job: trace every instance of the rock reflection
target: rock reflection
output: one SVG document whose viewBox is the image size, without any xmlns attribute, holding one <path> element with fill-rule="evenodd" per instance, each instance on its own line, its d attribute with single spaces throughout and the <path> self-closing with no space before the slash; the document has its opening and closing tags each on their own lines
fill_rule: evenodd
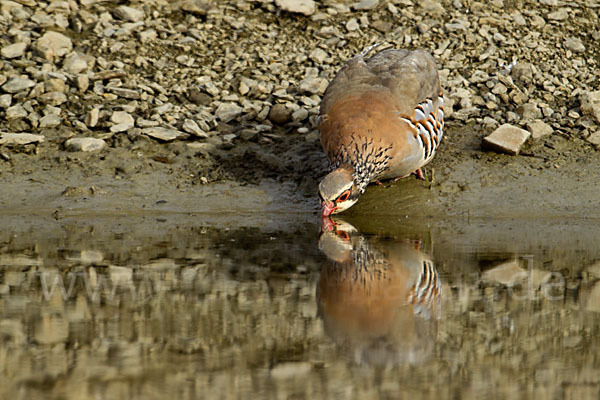
<svg viewBox="0 0 600 400">
<path fill-rule="evenodd" d="M 435 267 L 431 259 L 420 250 L 420 241 L 414 241 L 363 235 L 352 225 L 342 220 L 325 218 L 323 222 L 319 243 L 319 247 L 331 261 L 321 272 L 317 290 L 318 309 L 328 335 L 358 364 L 420 363 L 430 356 L 435 344 L 440 313 L 441 284 Z"/>
</svg>

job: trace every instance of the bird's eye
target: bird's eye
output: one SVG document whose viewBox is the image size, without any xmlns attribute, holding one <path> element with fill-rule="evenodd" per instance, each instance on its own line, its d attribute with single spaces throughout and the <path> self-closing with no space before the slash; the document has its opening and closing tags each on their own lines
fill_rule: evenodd
<svg viewBox="0 0 600 400">
<path fill-rule="evenodd" d="M 345 192 L 341 194 L 338 198 L 338 201 L 346 201 L 348 198 L 350 194 L 350 190 L 346 190 Z"/>
</svg>

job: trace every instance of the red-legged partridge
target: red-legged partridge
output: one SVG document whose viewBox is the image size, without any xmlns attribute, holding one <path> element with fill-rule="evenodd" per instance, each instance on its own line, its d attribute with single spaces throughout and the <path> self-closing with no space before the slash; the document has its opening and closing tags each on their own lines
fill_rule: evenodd
<svg viewBox="0 0 600 400">
<path fill-rule="evenodd" d="M 329 160 L 332 171 L 318 184 L 323 217 L 344 211 L 355 204 L 370 182 L 407 176 L 414 173 L 422 177 L 420 168 L 432 159 L 443 136 L 444 117 L 442 93 L 435 61 L 430 54 L 422 50 L 412 51 L 396 49 L 386 49 L 366 58 L 376 45 L 370 47 L 347 62 L 328 86 L 321 103 L 319 128 L 322 146 Z"/>
</svg>

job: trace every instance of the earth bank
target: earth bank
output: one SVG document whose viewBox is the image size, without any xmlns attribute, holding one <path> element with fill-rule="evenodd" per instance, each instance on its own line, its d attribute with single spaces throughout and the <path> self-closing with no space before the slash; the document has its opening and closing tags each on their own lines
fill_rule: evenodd
<svg viewBox="0 0 600 400">
<path fill-rule="evenodd" d="M 497 216 L 595 215 L 599 162 L 595 146 L 600 145 L 599 24 L 600 1 L 424 1 L 322 1 L 303 13 L 289 11 L 284 1 L 150 1 L 126 3 L 96 0 L 39 2 L 1 0 L 0 117 L 3 121 L 0 143 L 0 202 L 5 212 L 46 212 L 64 208 L 149 209 L 208 212 L 225 210 L 218 196 L 212 202 L 208 193 L 221 190 L 215 183 L 227 185 L 235 200 L 227 205 L 229 211 L 239 208 L 256 211 L 316 211 L 315 187 L 328 165 L 319 147 L 316 121 L 321 93 L 343 63 L 367 45 L 381 41 L 400 47 L 429 49 L 437 60 L 449 110 L 443 146 L 429 168 L 431 187 L 410 179 L 370 190 L 353 212 L 439 214 Z M 481 149 L 481 139 L 504 122 L 530 130 L 532 135 L 519 156 L 500 155 Z M 246 185 L 259 183 L 273 179 L 253 192 Z"/>
</svg>

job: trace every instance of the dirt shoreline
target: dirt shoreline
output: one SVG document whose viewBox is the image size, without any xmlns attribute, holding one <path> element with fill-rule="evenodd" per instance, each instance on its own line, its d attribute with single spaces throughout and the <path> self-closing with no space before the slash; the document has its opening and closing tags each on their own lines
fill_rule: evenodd
<svg viewBox="0 0 600 400">
<path fill-rule="evenodd" d="M 417 4 L 407 0 L 379 2 L 364 10 L 344 1 L 325 1 L 309 16 L 281 10 L 270 1 L 191 1 L 172 3 L 156 0 L 123 7 L 104 1 L 67 2 L 64 9 L 26 1 L 4 6 L 1 17 L 14 28 L 2 41 L 2 133 L 33 133 L 43 136 L 28 143 L 0 141 L 0 207 L 3 215 L 69 213 L 76 209 L 78 214 L 154 212 L 215 213 L 317 213 L 316 185 L 328 166 L 319 144 L 315 120 L 323 87 L 343 62 L 367 44 L 383 40 L 407 48 L 423 47 L 427 42 L 439 65 L 449 110 L 444 140 L 436 157 L 426 170 L 435 179 L 431 188 L 411 178 L 371 188 L 348 214 L 520 218 L 568 217 L 596 218 L 599 194 L 600 160 L 595 145 L 600 129 L 592 110 L 585 108 L 584 101 L 598 89 L 598 1 L 577 1 L 569 5 L 554 1 L 491 2 L 488 6 L 472 1 Z M 505 121 L 526 128 L 531 121 L 543 121 L 553 132 L 528 141 L 521 156 L 502 155 L 482 150 L 481 139 Z M 44 34 L 57 31 L 67 39 L 66 50 L 51 42 L 54 53 L 44 53 Z M 85 151 L 68 140 L 79 137 L 103 142 L 101 150 Z M 46 26 L 28 18 L 32 16 L 47 15 Z M 24 43 L 24 49 L 12 47 L 13 43 Z M 287 22 L 285 30 L 279 24 L 279 18 Z"/>
</svg>

